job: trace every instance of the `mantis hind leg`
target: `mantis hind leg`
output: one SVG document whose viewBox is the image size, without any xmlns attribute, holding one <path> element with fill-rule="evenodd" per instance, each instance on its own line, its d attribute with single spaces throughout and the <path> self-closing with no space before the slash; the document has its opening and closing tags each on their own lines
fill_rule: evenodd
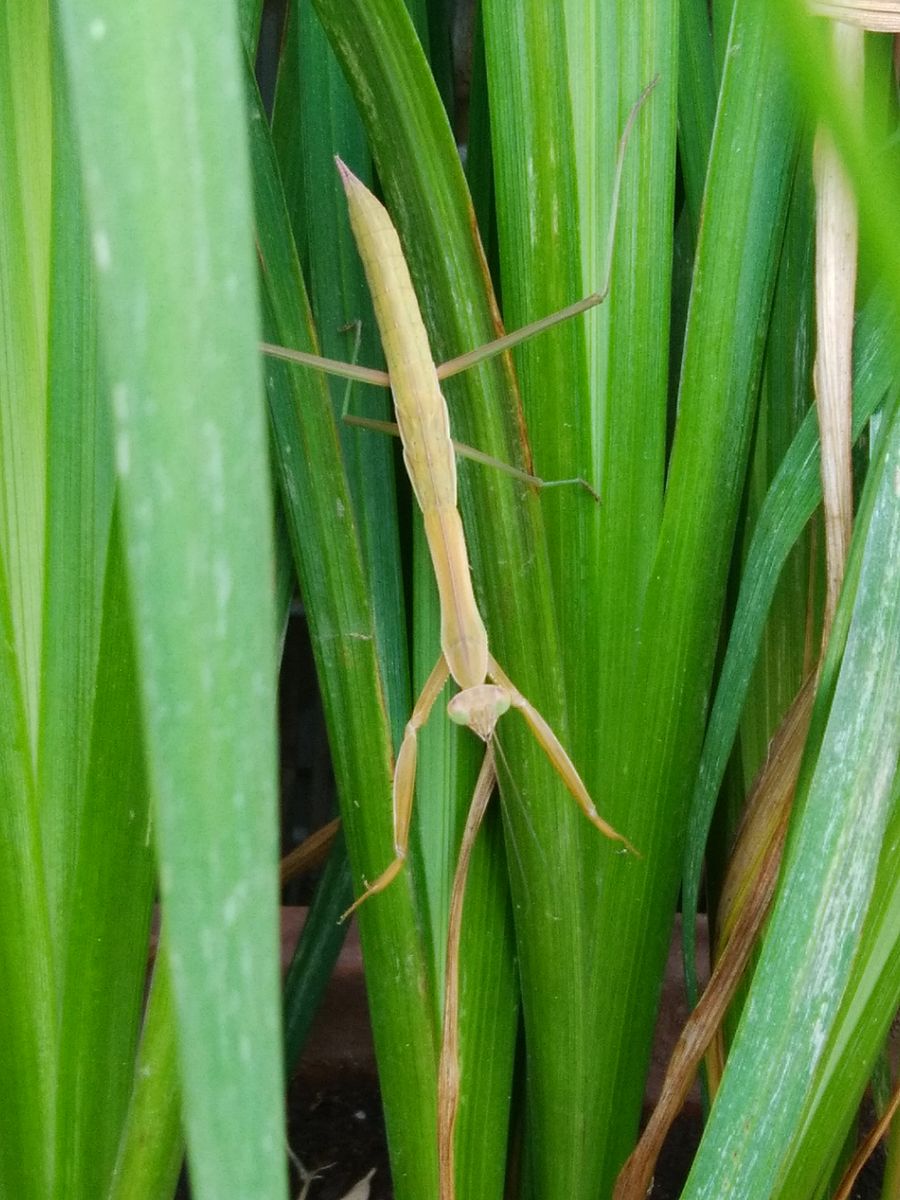
<svg viewBox="0 0 900 1200">
<path fill-rule="evenodd" d="M 387 888 L 403 868 L 408 852 L 409 832 L 413 806 L 417 758 L 417 734 L 427 721 L 433 706 L 449 676 L 449 669 L 442 653 L 425 684 L 407 723 L 395 767 L 393 782 L 393 840 L 395 857 L 384 871 L 370 884 L 364 880 L 365 890 L 342 916 L 341 921 L 345 920 L 366 900 Z"/>
<path fill-rule="evenodd" d="M 496 683 L 508 691 L 511 706 L 521 712 L 533 735 L 548 759 L 585 815 L 597 829 L 607 837 L 620 842 L 637 857 L 641 857 L 639 853 L 627 838 L 620 834 L 600 816 L 586 787 L 568 754 L 545 719 L 518 690 L 492 656 L 489 660 L 489 675 Z"/>
</svg>

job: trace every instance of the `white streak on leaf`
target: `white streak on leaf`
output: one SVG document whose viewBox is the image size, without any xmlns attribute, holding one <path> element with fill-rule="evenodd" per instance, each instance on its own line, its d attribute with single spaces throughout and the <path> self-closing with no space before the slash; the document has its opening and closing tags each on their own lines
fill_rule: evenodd
<svg viewBox="0 0 900 1200">
<path fill-rule="evenodd" d="M 95 264 L 99 272 L 105 272 L 109 270 L 112 260 L 111 249 L 108 236 L 106 232 L 98 229 L 94 232 L 92 240 L 93 252 Z"/>
</svg>

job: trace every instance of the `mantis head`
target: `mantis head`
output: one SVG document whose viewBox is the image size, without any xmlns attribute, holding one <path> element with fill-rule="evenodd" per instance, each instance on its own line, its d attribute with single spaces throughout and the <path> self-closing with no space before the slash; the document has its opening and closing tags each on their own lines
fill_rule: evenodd
<svg viewBox="0 0 900 1200">
<path fill-rule="evenodd" d="M 503 687 L 492 684 L 478 684 L 462 690 L 451 699 L 448 705 L 448 715 L 454 723 L 468 727 L 484 741 L 488 742 L 492 736 L 498 719 L 509 709 L 511 702 L 510 693 Z"/>
</svg>

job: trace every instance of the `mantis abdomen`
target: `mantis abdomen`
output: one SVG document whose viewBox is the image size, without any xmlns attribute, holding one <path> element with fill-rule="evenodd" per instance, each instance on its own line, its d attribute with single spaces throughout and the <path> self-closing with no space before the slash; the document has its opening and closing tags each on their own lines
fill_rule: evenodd
<svg viewBox="0 0 900 1200">
<path fill-rule="evenodd" d="M 455 454 L 451 440 L 447 407 L 441 390 L 426 331 L 398 235 L 385 209 L 339 160 L 339 167 L 347 195 L 351 224 L 367 276 L 388 369 L 407 471 L 424 519 L 424 526 L 441 601 L 442 648 L 450 674 L 462 689 L 484 684 L 488 671 L 487 634 L 474 595 L 463 526 L 456 506 L 457 491 Z"/>
</svg>

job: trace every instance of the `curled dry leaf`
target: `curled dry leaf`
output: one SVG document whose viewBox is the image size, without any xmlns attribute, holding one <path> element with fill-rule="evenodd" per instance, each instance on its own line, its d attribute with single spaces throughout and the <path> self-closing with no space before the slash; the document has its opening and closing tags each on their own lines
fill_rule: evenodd
<svg viewBox="0 0 900 1200">
<path fill-rule="evenodd" d="M 811 0 L 810 9 L 818 15 L 874 32 L 900 32 L 900 3 L 896 0 Z"/>
</svg>

